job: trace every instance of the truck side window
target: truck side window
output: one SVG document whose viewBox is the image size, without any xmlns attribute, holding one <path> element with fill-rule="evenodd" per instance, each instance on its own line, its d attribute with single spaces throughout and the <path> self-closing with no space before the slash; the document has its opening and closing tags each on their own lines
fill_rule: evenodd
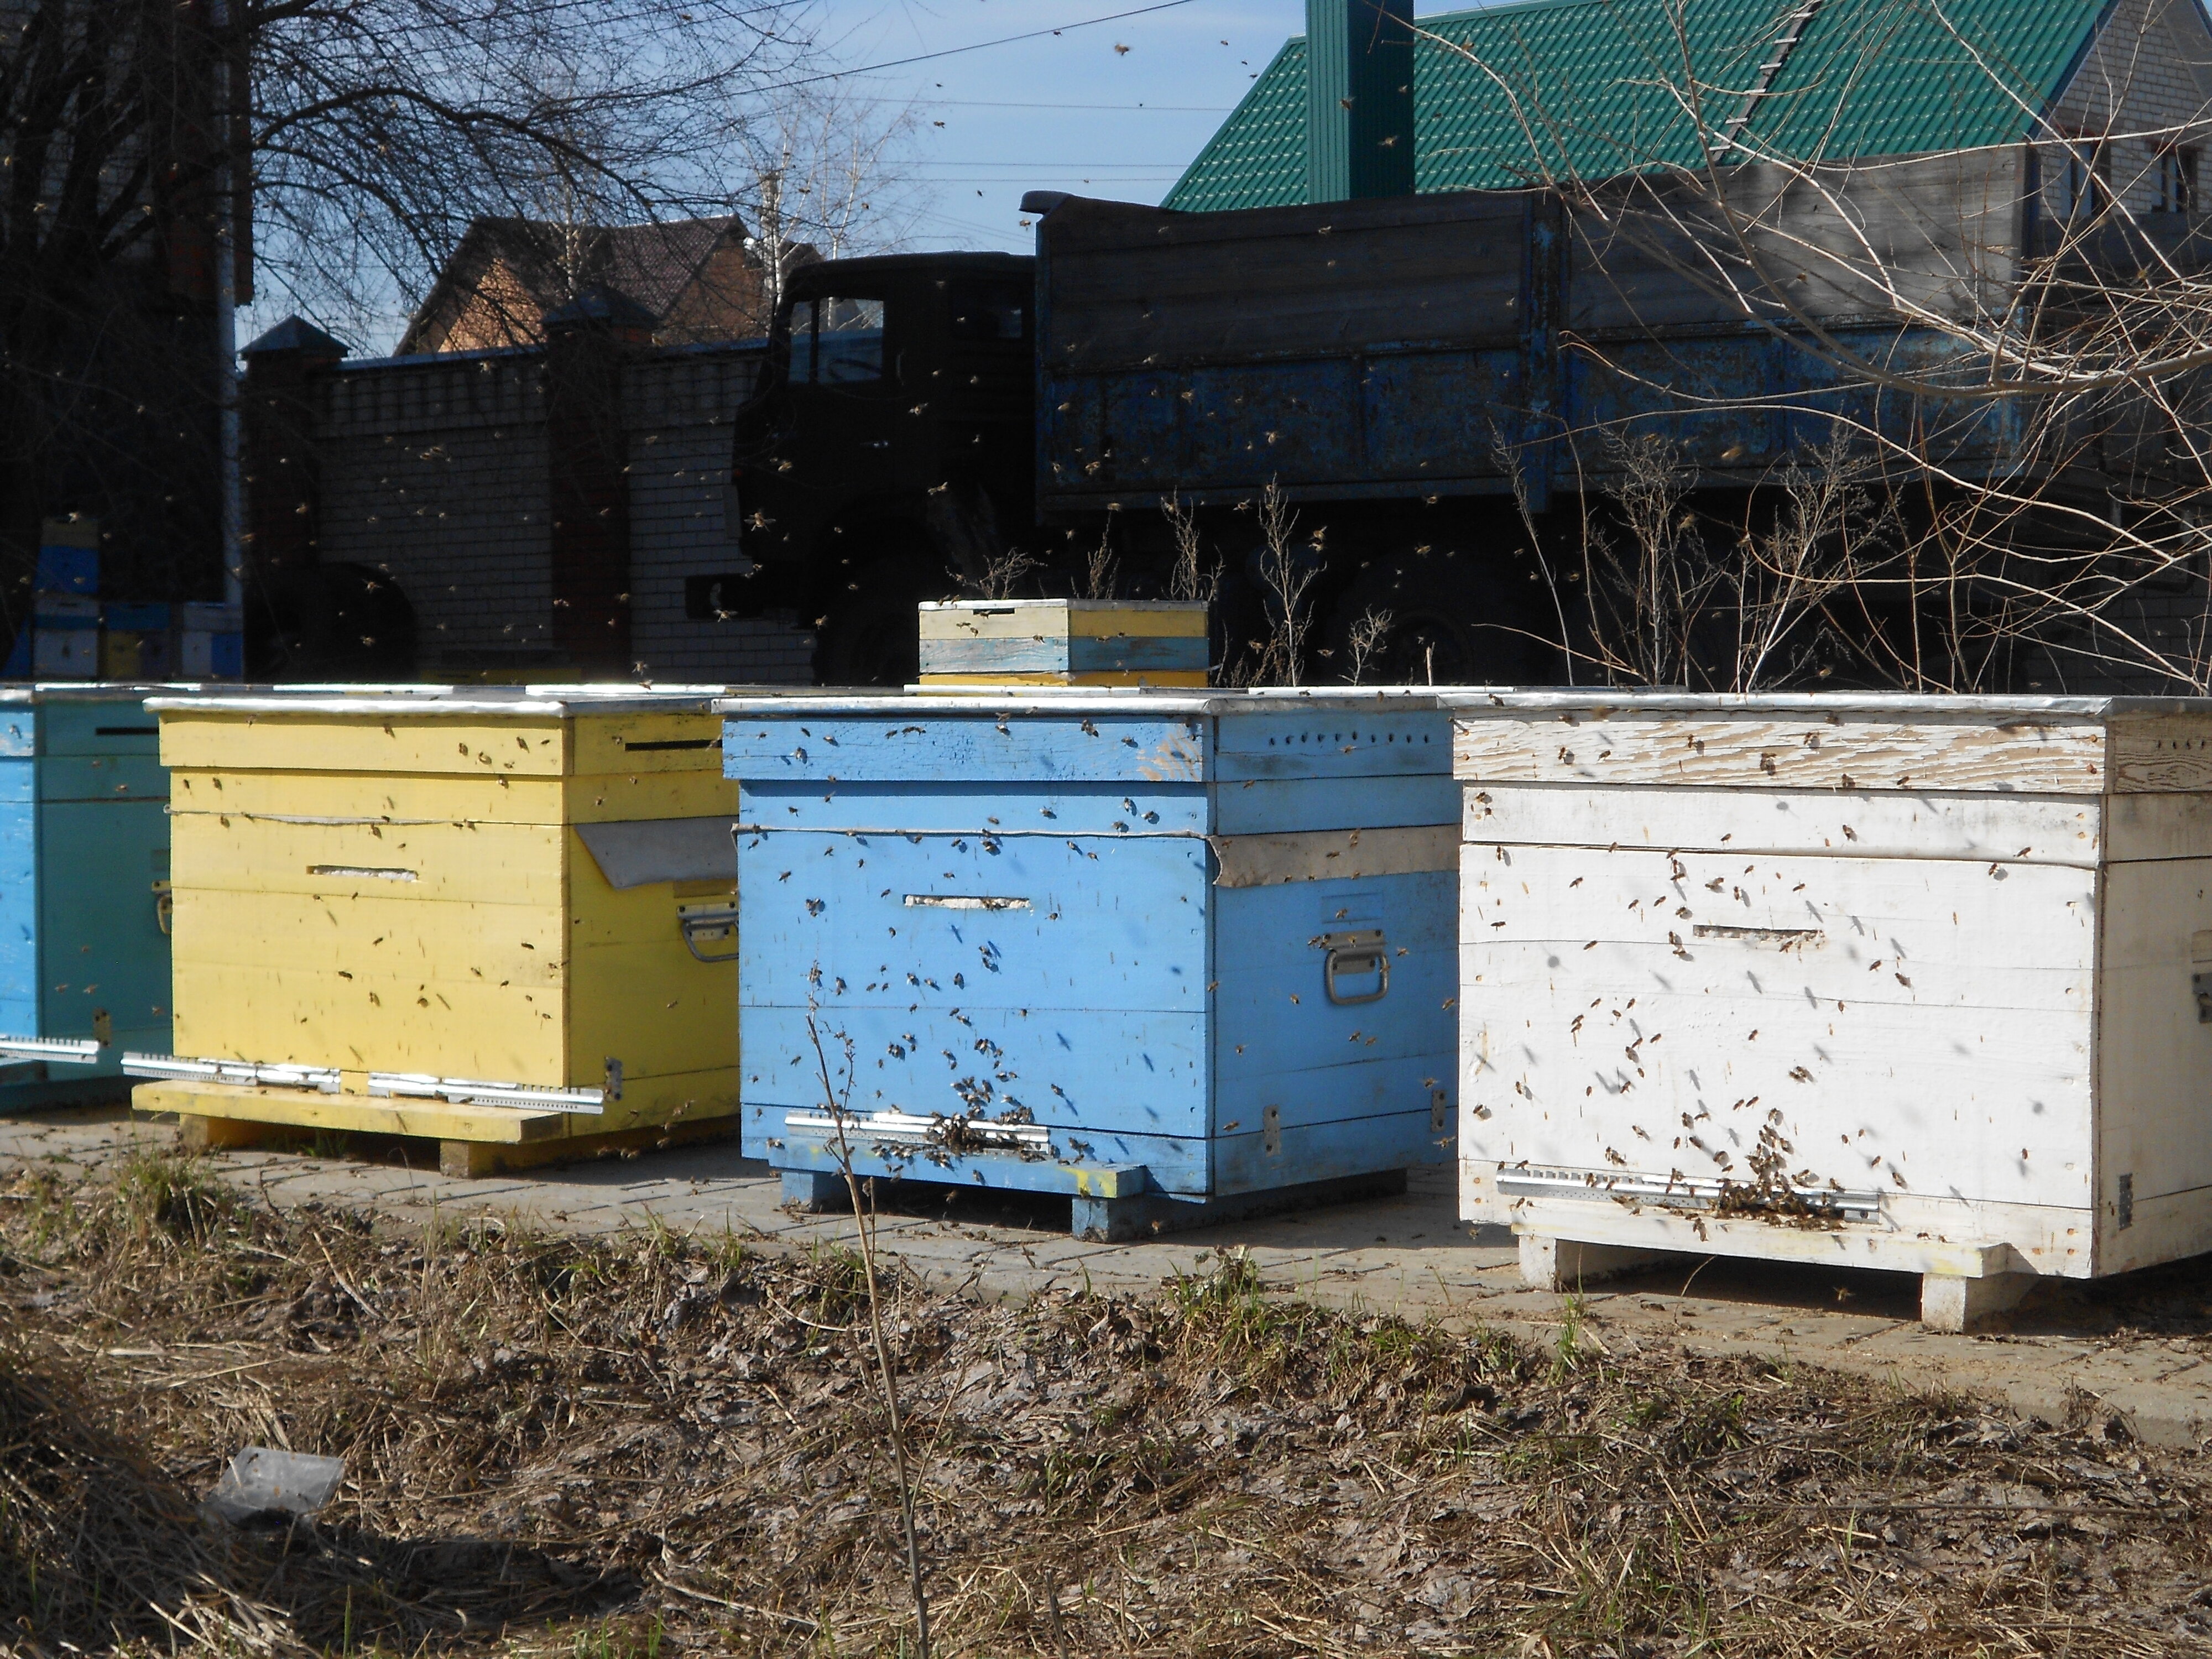
<svg viewBox="0 0 2212 1659">
<path fill-rule="evenodd" d="M 967 282 L 951 283 L 949 289 L 951 338 L 959 341 L 1020 342 L 1028 337 L 1029 295 L 1015 285 Z"/>
<path fill-rule="evenodd" d="M 794 383 L 850 385 L 881 380 L 884 373 L 884 301 L 872 298 L 827 296 L 795 302 L 791 313 L 792 379 Z"/>
</svg>

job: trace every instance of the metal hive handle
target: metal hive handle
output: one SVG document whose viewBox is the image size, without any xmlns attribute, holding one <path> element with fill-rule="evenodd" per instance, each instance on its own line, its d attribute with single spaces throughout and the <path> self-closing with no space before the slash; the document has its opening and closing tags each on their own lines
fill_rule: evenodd
<svg viewBox="0 0 2212 1659">
<path fill-rule="evenodd" d="M 734 903 L 720 903 L 708 907 L 678 906 L 678 927 L 688 950 L 699 963 L 711 964 L 736 961 L 739 953 L 736 946 L 739 914 Z M 727 939 L 732 946 L 726 952 L 709 954 L 701 950 L 702 941 L 716 941 Z"/>
<path fill-rule="evenodd" d="M 1381 928 L 1324 934 L 1316 943 L 1324 950 L 1324 985 L 1330 1003 L 1339 1006 L 1353 1006 L 1380 1001 L 1389 989 L 1389 966 L 1387 938 Z M 1371 992 L 1347 994 L 1340 990 L 1339 974 L 1376 975 L 1378 981 Z"/>
</svg>

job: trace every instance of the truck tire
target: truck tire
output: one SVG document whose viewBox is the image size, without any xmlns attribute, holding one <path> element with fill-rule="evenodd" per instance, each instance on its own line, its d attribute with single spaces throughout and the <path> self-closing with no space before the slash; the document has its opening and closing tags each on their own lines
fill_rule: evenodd
<svg viewBox="0 0 2212 1659">
<path fill-rule="evenodd" d="M 1477 563 L 1470 556 L 1438 551 L 1379 556 L 1353 577 L 1333 609 L 1325 634 L 1329 656 L 1318 665 L 1324 678 L 1349 681 L 1354 670 L 1354 629 L 1369 612 L 1389 612 L 1389 629 L 1367 656 L 1358 677 L 1363 684 L 1549 684 L 1561 678 L 1556 623 L 1546 607 L 1548 597 L 1538 586 Z"/>
<path fill-rule="evenodd" d="M 859 572 L 819 627 L 815 653 L 815 680 L 822 685 L 901 686 L 914 682 L 919 675 L 919 629 L 916 606 L 921 600 L 940 595 L 947 584 L 943 577 L 932 580 L 927 556 L 919 550 L 912 559 L 882 559 Z"/>
</svg>

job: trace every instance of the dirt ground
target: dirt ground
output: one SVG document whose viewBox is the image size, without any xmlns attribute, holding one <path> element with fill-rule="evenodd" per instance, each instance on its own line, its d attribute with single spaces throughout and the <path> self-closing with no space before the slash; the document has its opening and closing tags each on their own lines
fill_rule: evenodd
<svg viewBox="0 0 2212 1659">
<path fill-rule="evenodd" d="M 1548 1344 L 1323 1311 L 1271 1293 L 1233 1256 L 1140 1298 L 1056 1294 L 1014 1309 L 885 1283 L 885 1321 L 909 1425 L 934 1651 L 948 1655 L 1855 1656 L 2212 1653 L 2205 1458 L 2146 1449 L 2086 1410 L 2059 1425 L 1768 1361 L 1607 1351 L 1573 1310 Z M 184 1160 L 148 1154 L 90 1186 L 27 1176 L 0 1196 L 0 1654 L 197 1650 L 272 1654 L 910 1655 L 915 1632 L 882 1395 L 870 1358 L 865 1273 L 848 1249 L 769 1258 L 731 1241 L 647 1232 L 598 1241 L 535 1237 L 493 1224 L 401 1231 L 332 1210 L 276 1211 Z M 349 1480 L 313 1525 L 240 1530 L 197 1510 L 229 1455 L 249 1443 L 342 1456 Z"/>
</svg>

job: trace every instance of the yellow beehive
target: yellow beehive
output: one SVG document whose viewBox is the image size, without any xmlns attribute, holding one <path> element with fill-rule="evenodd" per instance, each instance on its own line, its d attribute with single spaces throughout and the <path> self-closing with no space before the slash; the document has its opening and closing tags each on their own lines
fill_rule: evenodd
<svg viewBox="0 0 2212 1659">
<path fill-rule="evenodd" d="M 140 1109 L 179 1113 L 204 1142 L 239 1145 L 273 1125 L 434 1137 L 449 1170 L 475 1172 L 641 1139 L 727 1116 L 737 1108 L 734 785 L 722 778 L 720 723 L 703 698 L 574 690 L 482 690 L 439 698 L 157 698 L 162 760 L 172 772 L 175 1058 L 141 1063 Z M 577 1091 L 563 1101 L 537 1098 L 530 1090 Z"/>
</svg>

